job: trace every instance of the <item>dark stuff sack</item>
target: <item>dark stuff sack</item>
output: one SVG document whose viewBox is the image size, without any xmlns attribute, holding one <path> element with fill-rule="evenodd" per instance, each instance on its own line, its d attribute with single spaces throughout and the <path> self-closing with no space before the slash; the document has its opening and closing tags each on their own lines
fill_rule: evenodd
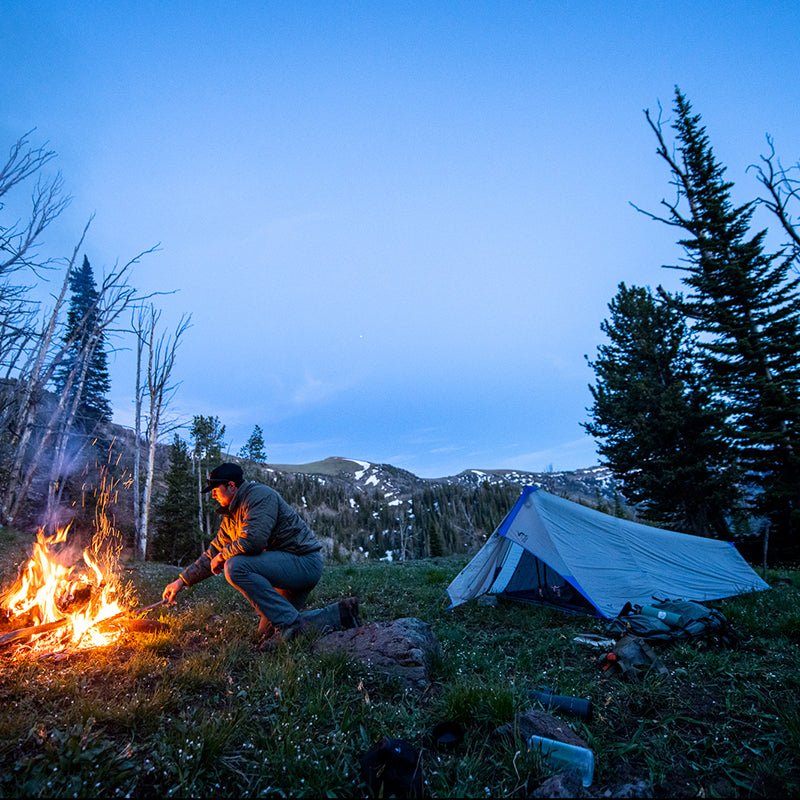
<svg viewBox="0 0 800 800">
<path fill-rule="evenodd" d="M 420 753 L 406 740 L 385 737 L 360 758 L 363 779 L 375 797 L 423 798 L 423 782 Z"/>
</svg>

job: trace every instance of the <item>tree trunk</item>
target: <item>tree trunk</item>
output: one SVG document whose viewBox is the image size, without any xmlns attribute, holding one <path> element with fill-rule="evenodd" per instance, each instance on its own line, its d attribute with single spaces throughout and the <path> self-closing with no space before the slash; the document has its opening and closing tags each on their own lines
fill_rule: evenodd
<svg viewBox="0 0 800 800">
<path fill-rule="evenodd" d="M 132 320 L 132 327 L 136 336 L 136 362 L 134 424 L 134 452 L 133 475 L 133 509 L 135 541 L 139 541 L 141 529 L 142 529 L 140 472 L 141 466 L 141 415 L 143 390 L 141 378 L 141 363 L 144 344 L 142 337 L 145 323 L 143 310 L 140 306 L 136 321 Z"/>
<path fill-rule="evenodd" d="M 141 512 L 141 524 L 137 536 L 135 551 L 136 557 L 144 560 L 146 556 L 148 536 L 149 514 L 153 491 L 154 466 L 161 419 L 171 391 L 169 380 L 174 363 L 176 350 L 181 336 L 189 325 L 190 317 L 183 316 L 179 323 L 172 338 L 168 340 L 163 334 L 156 339 L 156 327 L 160 315 L 151 304 L 146 329 L 145 345 L 148 351 L 147 388 L 149 398 L 148 441 L 148 466 Z"/>
</svg>

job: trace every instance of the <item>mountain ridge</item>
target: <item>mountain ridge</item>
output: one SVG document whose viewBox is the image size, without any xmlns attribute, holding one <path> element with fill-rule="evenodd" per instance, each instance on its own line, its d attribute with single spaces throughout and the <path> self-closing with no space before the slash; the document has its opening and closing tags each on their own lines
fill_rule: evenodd
<svg viewBox="0 0 800 800">
<path fill-rule="evenodd" d="M 413 558 L 437 554 L 476 552 L 515 504 L 526 486 L 536 486 L 552 494 L 611 513 L 630 513 L 617 490 L 610 470 L 598 466 L 581 470 L 539 473 L 516 470 L 465 470 L 456 475 L 439 478 L 421 478 L 402 468 L 352 458 L 330 457 L 319 461 L 296 465 L 260 463 L 239 459 L 247 479 L 254 479 L 273 486 L 299 511 L 337 559 L 379 558 L 386 560 Z"/>
<path fill-rule="evenodd" d="M 467 469 L 455 475 L 435 478 L 422 478 L 407 470 L 391 465 L 344 457 L 331 456 L 319 461 L 302 464 L 273 464 L 268 462 L 257 465 L 266 471 L 324 477 L 337 482 L 350 483 L 363 491 L 372 488 L 387 496 L 408 496 L 427 487 L 443 485 L 456 485 L 476 488 L 482 485 L 513 485 L 521 487 L 534 485 L 577 502 L 596 504 L 598 500 L 607 503 L 615 503 L 617 493 L 615 481 L 609 468 L 598 465 L 582 469 L 563 471 L 533 472 L 508 469 Z"/>
</svg>

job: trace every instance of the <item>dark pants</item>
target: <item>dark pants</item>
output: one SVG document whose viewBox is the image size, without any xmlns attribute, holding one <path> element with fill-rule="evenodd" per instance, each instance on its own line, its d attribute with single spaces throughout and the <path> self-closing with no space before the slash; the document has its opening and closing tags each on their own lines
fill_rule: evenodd
<svg viewBox="0 0 800 800">
<path fill-rule="evenodd" d="M 283 630 L 298 619 L 311 591 L 321 578 L 323 566 L 322 551 L 317 551 L 304 555 L 297 555 L 281 551 L 267 551 L 254 555 L 241 555 L 233 556 L 225 561 L 224 571 L 227 581 L 245 596 L 259 614 L 272 622 L 275 627 Z M 302 618 L 315 628 L 332 630 L 340 628 L 338 603 L 323 609 L 304 613 Z"/>
</svg>

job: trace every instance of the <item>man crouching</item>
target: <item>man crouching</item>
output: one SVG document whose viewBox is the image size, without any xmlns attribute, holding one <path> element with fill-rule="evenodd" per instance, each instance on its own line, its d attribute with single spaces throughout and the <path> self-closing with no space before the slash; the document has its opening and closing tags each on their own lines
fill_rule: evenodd
<svg viewBox="0 0 800 800">
<path fill-rule="evenodd" d="M 180 591 L 223 571 L 227 581 L 244 595 L 259 615 L 258 635 L 265 638 L 260 649 L 269 650 L 303 632 L 315 630 L 321 632 L 355 627 L 359 624 L 357 599 L 352 597 L 318 610 L 301 613 L 311 592 L 323 574 L 323 547 L 310 528 L 276 490 L 255 481 L 245 481 L 242 469 L 237 463 L 223 463 L 210 472 L 204 492 L 210 492 L 221 508 L 216 510 L 223 518 L 217 534 L 206 551 L 163 590 L 163 599 L 172 604 Z"/>
</svg>

